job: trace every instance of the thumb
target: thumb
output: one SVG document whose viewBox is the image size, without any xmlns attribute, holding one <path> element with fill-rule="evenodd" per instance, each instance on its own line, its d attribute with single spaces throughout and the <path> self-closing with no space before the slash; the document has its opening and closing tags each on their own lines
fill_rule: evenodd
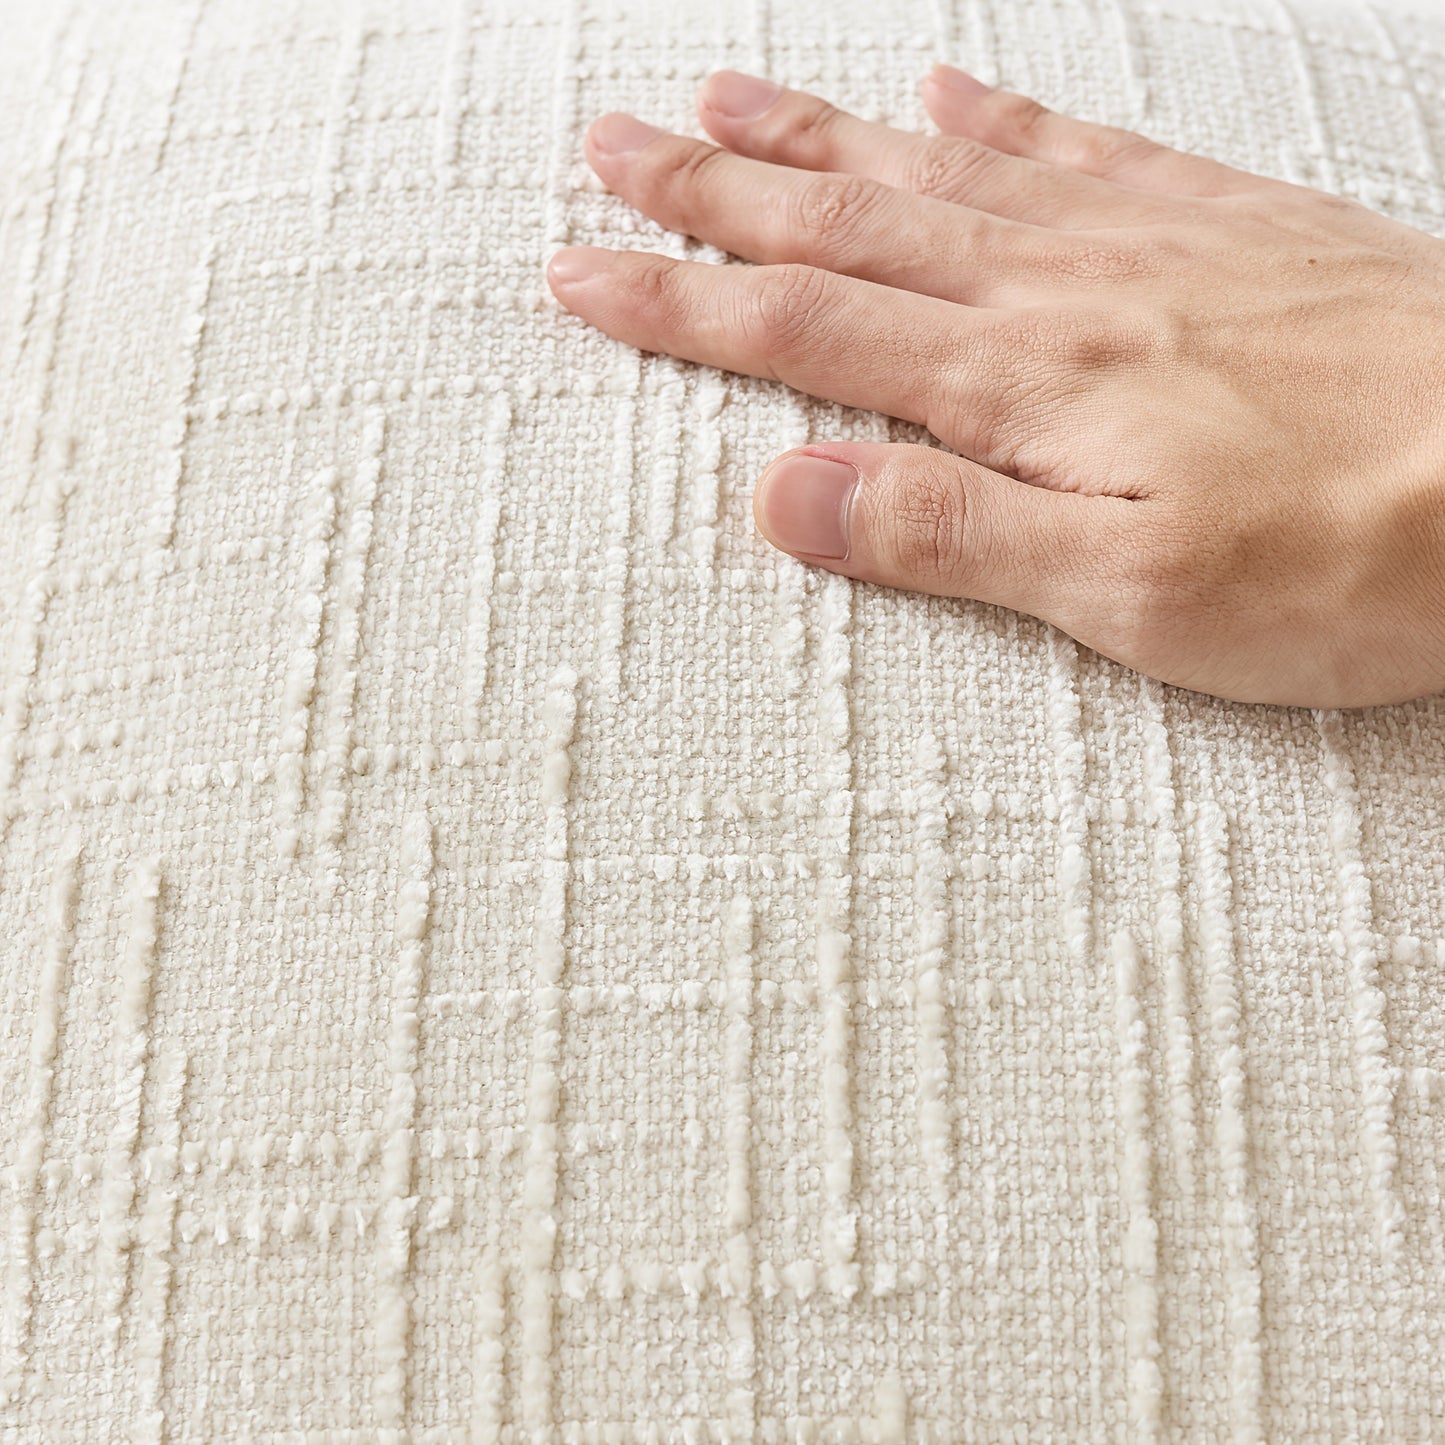
<svg viewBox="0 0 1445 1445">
<path fill-rule="evenodd" d="M 1055 623 L 1071 634 L 1094 630 L 1118 597 L 1128 559 L 1137 549 L 1141 520 L 1133 499 L 1056 490 L 1023 482 L 924 444 L 824 443 L 787 452 L 768 465 L 754 494 L 754 516 L 765 539 L 802 560 L 854 578 L 887 586 L 997 603 Z"/>
</svg>

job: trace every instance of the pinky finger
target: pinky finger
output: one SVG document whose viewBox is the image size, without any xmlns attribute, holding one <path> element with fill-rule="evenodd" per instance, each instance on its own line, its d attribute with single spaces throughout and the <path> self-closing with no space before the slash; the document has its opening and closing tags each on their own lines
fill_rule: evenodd
<svg viewBox="0 0 1445 1445">
<path fill-rule="evenodd" d="M 941 64 L 924 80 L 923 97 L 930 116 L 945 134 L 965 136 L 1007 153 L 1049 163 L 1139 189 L 1181 196 L 1223 196 L 1259 190 L 1273 183 L 1267 178 L 1167 146 L 1127 129 L 1085 121 L 1054 112 L 1029 96 L 989 87 L 960 70 Z"/>
</svg>

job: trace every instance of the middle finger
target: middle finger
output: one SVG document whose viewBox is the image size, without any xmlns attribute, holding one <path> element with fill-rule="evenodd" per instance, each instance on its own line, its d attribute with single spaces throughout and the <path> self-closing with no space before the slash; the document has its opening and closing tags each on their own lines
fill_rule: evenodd
<svg viewBox="0 0 1445 1445">
<path fill-rule="evenodd" d="M 1178 200 L 1138 191 L 1104 179 L 995 149 L 967 137 L 925 135 L 864 120 L 813 95 L 738 72 L 720 70 L 709 77 L 698 96 L 698 116 L 714 139 L 738 154 L 811 170 L 844 171 L 869 176 L 905 190 L 1060 229 L 1094 229 L 1168 218 L 1178 212 Z"/>
<path fill-rule="evenodd" d="M 621 112 L 594 121 L 584 142 L 590 163 L 609 187 L 666 228 L 687 233 L 743 258 L 764 263 L 803 262 L 855 277 L 964 304 L 997 306 L 1034 299 L 1044 284 L 1078 268 L 1060 265 L 1070 240 L 1067 234 L 906 191 L 857 175 L 805 170 L 742 157 L 717 147 L 663 131 Z"/>
</svg>

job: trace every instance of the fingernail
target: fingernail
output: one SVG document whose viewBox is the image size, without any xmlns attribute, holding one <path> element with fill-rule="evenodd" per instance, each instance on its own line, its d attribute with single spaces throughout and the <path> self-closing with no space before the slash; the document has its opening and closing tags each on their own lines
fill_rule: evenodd
<svg viewBox="0 0 1445 1445">
<path fill-rule="evenodd" d="M 548 275 L 553 284 L 564 286 L 583 281 L 596 274 L 606 263 L 611 254 L 606 248 L 585 246 L 562 249 L 553 255 L 548 264 Z"/>
<path fill-rule="evenodd" d="M 782 93 L 782 87 L 770 81 L 731 70 L 723 70 L 713 74 L 707 82 L 704 100 L 709 107 L 734 119 L 752 119 L 762 114 Z"/>
<path fill-rule="evenodd" d="M 938 63 L 928 77 L 936 84 L 964 96 L 973 97 L 987 93 L 994 88 L 962 71 L 942 63 Z"/>
<path fill-rule="evenodd" d="M 590 129 L 590 137 L 594 147 L 600 152 L 607 155 L 618 155 L 637 150 L 662 133 L 661 129 L 625 113 L 618 112 L 606 115 L 595 121 Z"/>
<path fill-rule="evenodd" d="M 806 553 L 830 559 L 845 559 L 849 552 L 848 523 L 849 504 L 859 478 L 856 469 L 849 464 L 810 455 L 795 455 L 782 460 L 767 471 L 760 484 L 761 496 L 758 505 L 762 529 L 771 542 L 786 551 Z"/>
</svg>

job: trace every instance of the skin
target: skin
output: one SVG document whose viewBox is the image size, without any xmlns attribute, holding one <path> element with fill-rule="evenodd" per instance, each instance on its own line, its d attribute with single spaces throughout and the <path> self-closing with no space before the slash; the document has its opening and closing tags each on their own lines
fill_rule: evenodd
<svg viewBox="0 0 1445 1445">
<path fill-rule="evenodd" d="M 637 347 L 781 382 L 817 396 L 920 423 L 948 447 L 832 442 L 783 453 L 761 475 L 753 506 L 762 535 L 804 561 L 866 582 L 999 604 L 1051 622 L 1094 650 L 1164 682 L 1243 702 L 1332 708 L 1401 702 L 1445 691 L 1445 243 L 1350 201 L 1167 148 L 1134 133 L 1055 114 L 1032 100 L 939 66 L 922 89 L 939 137 L 868 123 L 806 93 L 777 88 L 759 114 L 740 116 L 769 84 L 719 71 L 700 88 L 697 115 L 717 146 L 653 129 L 620 112 L 597 119 L 585 139 L 587 159 L 607 186 L 654 220 L 756 264 L 715 266 L 596 247 L 569 248 L 552 257 L 547 278 L 560 304 L 610 335 Z M 777 528 L 814 496 L 787 464 L 801 455 L 851 463 L 859 478 L 846 507 L 846 557 L 789 548 Z"/>
</svg>

